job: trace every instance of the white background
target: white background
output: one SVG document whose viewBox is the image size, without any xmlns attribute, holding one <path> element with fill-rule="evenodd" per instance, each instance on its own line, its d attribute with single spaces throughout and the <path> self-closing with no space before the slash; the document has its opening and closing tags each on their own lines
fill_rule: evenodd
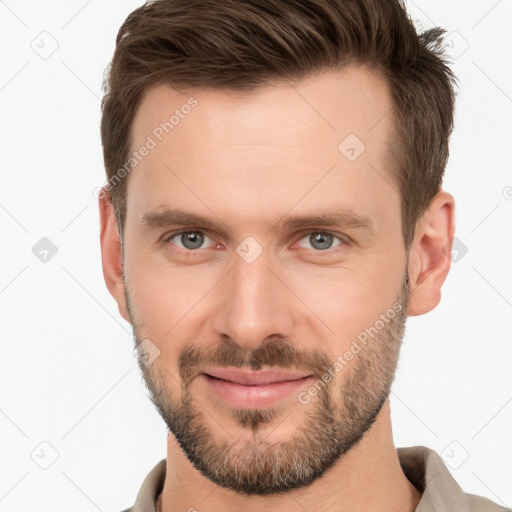
<svg viewBox="0 0 512 512">
<path fill-rule="evenodd" d="M 99 131 L 102 75 L 112 56 L 116 32 L 127 15 L 143 2 L 131 0 L 47 1 L 0 0 L 0 170 L 0 220 L 2 232 L 0 275 L 1 347 L 0 372 L 0 511 L 118 511 L 132 505 L 146 473 L 166 455 L 166 428 L 148 398 L 132 350 L 131 328 L 121 317 L 103 281 L 100 256 L 98 206 L 92 190 L 105 182 Z M 462 489 L 511 507 L 512 413 L 511 331 L 512 309 L 512 177 L 510 157 L 512 142 L 512 0 L 418 0 L 408 3 L 410 13 L 424 29 L 438 24 L 448 30 L 455 71 L 460 81 L 455 128 L 444 188 L 456 196 L 458 240 L 468 249 L 460 252 L 444 287 L 441 304 L 430 314 L 409 319 L 399 369 L 391 397 L 395 444 L 399 446 L 425 445 L 444 455 Z M 59 251 L 43 264 L 31 250 L 42 237 L 48 237 Z M 59 457 L 47 470 L 39 466 L 51 463 L 54 453 Z M 54 48 L 51 56 L 37 54 Z"/>
</svg>

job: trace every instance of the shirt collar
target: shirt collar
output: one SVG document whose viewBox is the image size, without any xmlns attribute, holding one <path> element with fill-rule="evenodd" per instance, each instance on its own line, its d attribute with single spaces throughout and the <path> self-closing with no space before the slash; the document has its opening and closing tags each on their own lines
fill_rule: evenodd
<svg viewBox="0 0 512 512">
<path fill-rule="evenodd" d="M 440 456 L 435 451 L 423 446 L 397 448 L 397 452 L 402 469 L 407 478 L 418 490 L 422 492 L 422 496 L 414 512 L 466 512 L 471 509 L 468 503 L 467 496 L 455 480 Z"/>
</svg>

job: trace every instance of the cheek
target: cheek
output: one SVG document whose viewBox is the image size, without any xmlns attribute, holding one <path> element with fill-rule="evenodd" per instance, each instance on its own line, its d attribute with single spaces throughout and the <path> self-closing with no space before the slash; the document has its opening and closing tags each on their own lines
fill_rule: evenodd
<svg viewBox="0 0 512 512">
<path fill-rule="evenodd" d="M 302 293 L 303 301 L 316 314 L 312 319 L 316 324 L 316 331 L 325 326 L 336 341 L 337 353 L 372 320 L 377 313 L 378 308 L 373 293 L 365 293 L 365 289 L 356 282 L 344 280 L 329 279 L 322 283 L 321 287 L 307 294 Z"/>
<path fill-rule="evenodd" d="M 181 321 L 193 308 L 200 307 L 201 300 L 214 285 L 217 280 L 218 273 L 204 265 L 186 267 L 173 265 L 165 259 L 164 248 L 151 250 L 136 242 L 129 244 L 127 239 L 127 246 L 125 268 L 132 307 L 138 315 L 139 323 L 143 324 L 149 329 L 156 330 L 159 336 L 165 335 L 174 326 L 179 327 Z"/>
<path fill-rule="evenodd" d="M 318 332 L 320 328 L 325 332 L 327 337 L 335 340 L 337 354 L 366 328 L 374 325 L 396 303 L 403 276 L 399 263 L 392 268 L 388 267 L 377 261 L 365 264 L 361 263 L 342 269 L 324 268 L 309 272 L 302 272 L 300 276 L 295 276 L 293 289 L 304 305 L 306 317 L 310 319 L 312 329 Z M 292 279 L 291 274 L 287 279 Z"/>
<path fill-rule="evenodd" d="M 159 358 L 155 361 L 168 386 L 174 388 L 180 380 L 177 363 L 181 351 L 192 343 L 200 344 L 210 340 L 200 336 L 208 319 L 207 308 L 212 308 L 211 300 L 214 294 L 208 293 L 219 279 L 211 269 L 197 267 L 185 269 L 173 268 L 168 264 L 141 265 L 136 267 L 130 267 L 129 290 L 131 305 L 136 315 L 138 332 L 137 336 L 142 339 L 148 338 L 157 345 L 160 351 Z M 149 255 L 146 261 L 150 261 Z"/>
</svg>

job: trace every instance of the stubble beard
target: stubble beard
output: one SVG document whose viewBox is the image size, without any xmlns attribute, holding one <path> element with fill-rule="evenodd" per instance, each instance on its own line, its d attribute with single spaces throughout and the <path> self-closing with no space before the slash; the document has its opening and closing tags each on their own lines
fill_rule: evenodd
<svg viewBox="0 0 512 512">
<path fill-rule="evenodd" d="M 272 495 L 307 486 L 321 476 L 357 444 L 373 424 L 389 396 L 394 378 L 406 321 L 409 292 L 407 271 L 397 301 L 403 307 L 384 326 L 331 381 L 322 381 L 322 387 L 317 396 L 305 406 L 297 400 L 297 407 L 303 408 L 304 422 L 295 426 L 294 437 L 281 441 L 272 438 L 272 433 L 288 415 L 281 408 L 253 409 L 229 408 L 230 421 L 226 421 L 225 416 L 212 417 L 193 395 L 192 386 L 202 365 L 211 364 L 221 366 L 248 366 L 255 371 L 266 365 L 284 369 L 297 368 L 312 371 L 319 379 L 335 363 L 322 352 L 298 352 L 293 345 L 280 339 L 269 339 L 255 350 L 248 353 L 233 342 L 227 342 L 208 351 L 191 344 L 183 349 L 178 359 L 178 366 L 181 385 L 181 398 L 175 399 L 165 383 L 174 381 L 168 370 L 157 365 L 158 358 L 151 366 L 139 363 L 151 400 L 188 459 L 198 471 L 215 484 L 244 495 Z M 133 320 L 137 317 L 129 302 L 129 292 L 124 287 L 136 345 L 144 339 Z M 252 440 L 240 441 L 233 429 L 232 422 L 246 430 L 251 429 Z M 263 436 L 261 430 L 270 425 L 268 434 Z M 333 386 L 343 378 L 341 390 Z"/>
</svg>

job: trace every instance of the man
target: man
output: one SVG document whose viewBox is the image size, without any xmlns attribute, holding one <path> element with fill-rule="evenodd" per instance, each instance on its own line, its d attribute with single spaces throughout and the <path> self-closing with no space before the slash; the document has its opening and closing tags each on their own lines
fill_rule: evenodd
<svg viewBox="0 0 512 512">
<path fill-rule="evenodd" d="M 505 510 L 489 500 L 462 492 L 436 452 L 425 447 L 394 448 L 389 401 L 407 316 L 425 314 L 439 304 L 441 287 L 448 273 L 454 228 L 454 198 L 441 188 L 453 123 L 455 77 L 446 64 L 440 44 L 443 31 L 435 28 L 419 36 L 399 0 L 156 0 L 132 12 L 121 28 L 106 84 L 101 130 L 108 181 L 100 197 L 102 261 L 106 283 L 124 318 L 132 324 L 140 367 L 154 403 L 169 429 L 167 456 L 147 476 L 131 511 L 362 511 Z"/>
</svg>

